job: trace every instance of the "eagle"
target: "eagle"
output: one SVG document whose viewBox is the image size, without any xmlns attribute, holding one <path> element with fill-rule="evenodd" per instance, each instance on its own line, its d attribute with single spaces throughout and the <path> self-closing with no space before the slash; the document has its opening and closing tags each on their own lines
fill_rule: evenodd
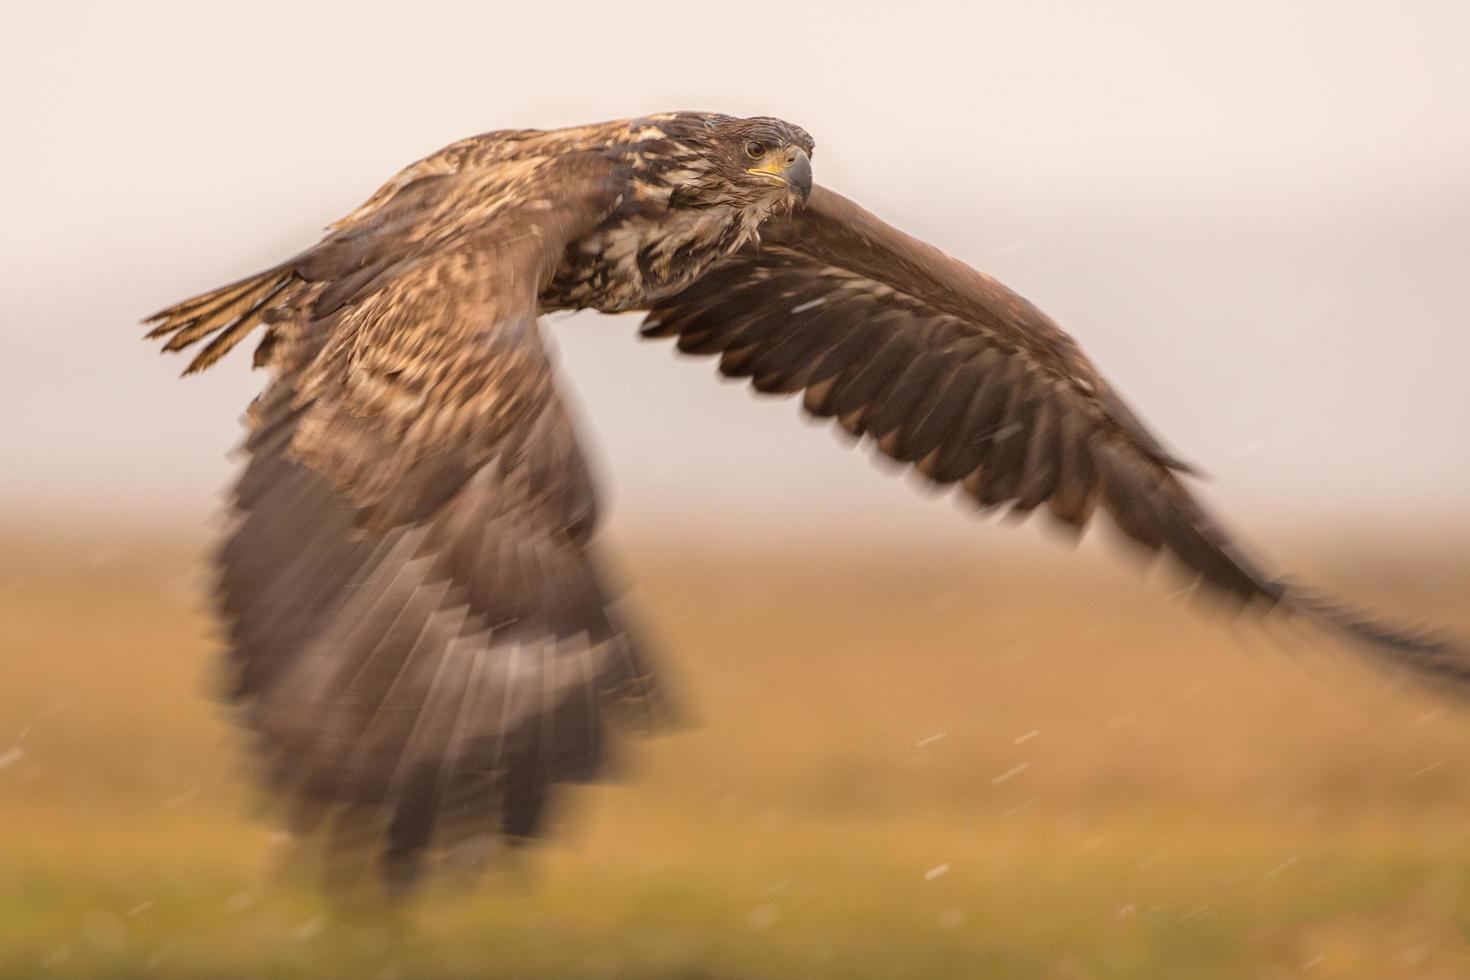
<svg viewBox="0 0 1470 980">
<path fill-rule="evenodd" d="M 563 129 L 497 131 L 456 142 L 402 170 L 308 249 L 267 270 L 167 308 L 146 321 L 167 352 L 203 344 L 184 373 L 202 371 L 257 331 L 254 360 L 271 378 L 247 413 L 246 462 L 218 560 L 217 605 L 227 633 L 227 695 L 249 736 L 261 778 L 294 830 L 357 842 L 393 893 L 409 891 L 435 863 L 485 855 L 538 836 L 558 784 L 592 780 L 609 770 L 611 734 L 658 730 L 681 717 L 599 554 L 597 497 L 538 319 L 556 310 L 643 311 L 642 336 L 673 339 L 682 353 L 718 357 L 719 371 L 764 393 L 801 395 L 803 408 L 941 486 L 958 484 L 981 510 L 1045 514 L 1078 534 L 1099 510 L 1148 553 L 1170 555 L 1195 584 L 1229 601 L 1300 617 L 1385 662 L 1462 689 L 1470 679 L 1470 656 L 1461 644 L 1379 623 L 1268 572 L 1231 540 L 1190 491 L 1191 468 L 1164 447 L 1067 334 L 1037 308 L 995 280 L 894 228 L 812 179 L 813 140 L 804 129 L 775 118 L 680 111 Z"/>
</svg>

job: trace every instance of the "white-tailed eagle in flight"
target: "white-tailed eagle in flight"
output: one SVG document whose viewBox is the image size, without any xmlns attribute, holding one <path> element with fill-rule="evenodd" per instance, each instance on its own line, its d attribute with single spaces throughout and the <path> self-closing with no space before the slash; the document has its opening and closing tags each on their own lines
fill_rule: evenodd
<svg viewBox="0 0 1470 980">
<path fill-rule="evenodd" d="M 205 343 L 187 370 L 202 370 L 258 330 L 255 360 L 272 378 L 249 412 L 248 463 L 234 494 L 235 519 L 219 557 L 218 605 L 228 627 L 230 694 L 252 736 L 267 785 L 288 803 L 294 824 L 365 827 L 393 888 L 411 885 L 428 857 L 461 840 L 526 839 L 537 834 L 554 784 L 596 778 L 605 763 L 606 721 L 651 729 L 672 715 L 658 679 L 598 566 L 596 498 L 537 319 L 555 310 L 645 311 L 643 335 L 674 338 L 681 352 L 718 356 L 720 370 L 768 393 L 802 394 L 803 405 L 941 485 L 958 484 L 985 509 L 1041 510 L 1078 531 L 1100 510 L 1147 550 L 1170 554 L 1199 585 L 1231 599 L 1303 617 L 1384 660 L 1456 685 L 1470 679 L 1470 654 L 1456 645 L 1379 624 L 1285 584 L 1239 550 L 1190 493 L 1188 468 L 1164 449 L 1063 330 L 1016 293 L 812 182 L 812 140 L 804 130 L 777 119 L 674 113 L 551 131 L 498 131 L 458 142 L 406 168 L 311 248 L 263 272 L 163 310 L 149 321 L 170 352 Z"/>
</svg>

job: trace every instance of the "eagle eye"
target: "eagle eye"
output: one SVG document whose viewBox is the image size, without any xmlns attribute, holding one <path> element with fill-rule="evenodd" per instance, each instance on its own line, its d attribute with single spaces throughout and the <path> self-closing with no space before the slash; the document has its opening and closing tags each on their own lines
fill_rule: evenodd
<svg viewBox="0 0 1470 980">
<path fill-rule="evenodd" d="M 766 147 L 761 143 L 757 141 L 748 141 L 745 146 L 745 153 L 752 159 L 760 159 L 766 152 Z"/>
</svg>

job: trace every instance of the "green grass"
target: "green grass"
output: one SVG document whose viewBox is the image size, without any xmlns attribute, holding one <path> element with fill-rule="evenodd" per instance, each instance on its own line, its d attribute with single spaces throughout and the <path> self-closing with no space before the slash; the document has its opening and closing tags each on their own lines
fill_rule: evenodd
<svg viewBox="0 0 1470 980">
<path fill-rule="evenodd" d="M 630 746 L 626 781 L 571 793 L 554 840 L 511 861 L 471 893 L 442 884 L 411 907 L 392 910 L 333 906 L 284 861 L 290 846 L 254 809 L 230 725 L 206 696 L 211 643 L 197 555 L 187 548 L 80 539 L 60 545 L 11 540 L 0 567 L 0 977 L 802 978 L 1470 977 L 1470 722 L 1443 702 L 1385 690 L 1380 678 L 1321 655 L 1285 656 L 1248 623 L 1232 630 L 1092 555 L 821 551 L 633 554 L 644 605 L 701 725 L 686 733 Z M 1414 615 L 1464 623 L 1470 561 L 1451 545 L 1390 564 L 1359 550 L 1341 587 Z"/>
</svg>

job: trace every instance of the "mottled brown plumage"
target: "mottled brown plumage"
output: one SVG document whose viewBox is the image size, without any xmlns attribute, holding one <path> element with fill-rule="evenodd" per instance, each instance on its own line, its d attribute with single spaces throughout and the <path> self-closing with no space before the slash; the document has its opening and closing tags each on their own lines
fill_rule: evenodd
<svg viewBox="0 0 1470 980">
<path fill-rule="evenodd" d="M 1042 509 L 1079 531 L 1099 508 L 1148 551 L 1170 553 L 1194 579 L 1223 595 L 1298 613 L 1385 659 L 1455 683 L 1470 679 L 1465 651 L 1354 617 L 1263 572 L 1208 517 L 1184 484 L 1188 469 L 1161 446 L 1063 331 L 1033 306 L 991 279 L 886 225 L 839 195 L 810 185 L 811 137 L 783 121 L 680 112 L 555 131 L 505 131 L 461 141 L 405 169 L 307 251 L 263 273 L 160 312 L 152 333 L 171 351 L 208 341 L 187 370 L 206 368 L 252 331 L 265 328 L 256 358 L 274 377 L 252 409 L 248 464 L 235 494 L 236 523 L 221 555 L 220 604 L 229 626 L 232 693 L 255 736 L 267 779 L 304 827 L 326 826 L 342 841 L 380 841 L 391 883 L 415 881 L 426 853 L 482 856 L 488 839 L 529 837 L 541 826 L 551 784 L 595 777 L 604 766 L 603 715 L 613 709 L 647 730 L 671 716 L 645 652 L 614 604 L 594 551 L 595 494 L 539 335 L 538 315 L 555 309 L 647 310 L 644 335 L 676 337 L 680 351 L 720 356 L 720 370 L 769 393 L 803 393 L 804 406 L 941 484 L 959 483 L 983 508 Z"/>
</svg>

